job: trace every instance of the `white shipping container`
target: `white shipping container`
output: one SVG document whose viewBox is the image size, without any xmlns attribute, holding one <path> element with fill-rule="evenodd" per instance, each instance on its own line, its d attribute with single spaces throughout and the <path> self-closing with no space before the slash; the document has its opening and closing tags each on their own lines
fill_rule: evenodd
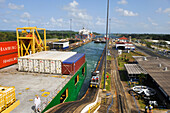
<svg viewBox="0 0 170 113">
<path fill-rule="evenodd" d="M 41 73 L 45 72 L 45 69 L 44 64 L 45 66 L 44 60 L 39 60 L 39 67 L 40 65 L 39 69 L 40 67 L 40 72 L 43 72 Z"/>
<path fill-rule="evenodd" d="M 18 71 L 23 71 L 23 64 L 22 66 L 23 62 L 22 64 L 22 59 L 20 58 L 18 58 Z"/>
<path fill-rule="evenodd" d="M 56 65 L 55 69 L 56 67 L 56 72 L 57 74 L 61 74 L 62 70 L 61 65 L 61 61 L 56 61 L 56 63 L 55 61 Z"/>
<path fill-rule="evenodd" d="M 34 72 L 39 72 L 39 61 L 36 59 L 32 60 L 34 61 L 33 66 L 34 64 Z"/>
<path fill-rule="evenodd" d="M 28 60 L 26 59 L 24 59 L 22 60 L 23 64 L 23 71 L 28 71 L 29 65 L 28 67 L 29 63 L 28 65 Z"/>
<path fill-rule="evenodd" d="M 50 73 L 50 61 L 49 60 L 45 60 L 45 73 Z"/>
<path fill-rule="evenodd" d="M 55 63 L 56 61 L 55 60 L 51 60 L 50 64 L 51 64 L 50 68 L 51 68 L 50 72 L 52 73 L 56 73 L 56 71 L 55 68 L 56 70 L 55 65 L 56 67 Z"/>
<path fill-rule="evenodd" d="M 19 62 L 20 61 L 22 61 L 24 59 L 28 59 L 27 64 L 27 66 L 24 62 L 24 64 L 25 68 L 26 66 L 29 68 L 24 70 L 26 71 L 35 72 L 49 73 L 53 73 L 60 74 L 62 73 L 62 67 L 61 63 L 65 60 L 76 54 L 78 52 L 69 52 L 53 51 L 43 51 L 41 52 L 40 52 L 33 54 L 25 56 L 18 58 L 21 60 L 18 60 L 18 61 L 19 67 L 18 67 L 20 71 L 25 71 L 22 69 L 23 67 L 23 62 Z"/>
<path fill-rule="evenodd" d="M 33 72 L 34 68 L 33 63 L 33 59 L 29 59 L 28 62 L 29 60 L 29 72 Z"/>
</svg>

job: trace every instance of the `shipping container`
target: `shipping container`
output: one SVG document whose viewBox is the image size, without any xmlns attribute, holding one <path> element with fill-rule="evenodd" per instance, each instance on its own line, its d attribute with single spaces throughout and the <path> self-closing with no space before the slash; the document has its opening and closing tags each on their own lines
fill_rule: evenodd
<svg viewBox="0 0 170 113">
<path fill-rule="evenodd" d="M 5 105 L 4 96 L 3 94 L 0 94 L 0 112 L 4 110 L 5 109 Z"/>
<path fill-rule="evenodd" d="M 29 65 L 29 72 L 33 72 L 34 68 L 33 67 L 33 59 L 28 59 L 29 63 L 28 67 Z M 19 59 L 18 58 L 18 60 L 19 60 Z M 21 58 L 21 60 L 22 60 L 22 59 Z"/>
<path fill-rule="evenodd" d="M 19 67 L 19 71 L 28 71 L 32 72 L 49 73 L 62 74 L 62 62 L 76 54 L 78 52 L 69 52 L 53 51 L 44 51 L 40 52 L 33 54 L 25 56 L 18 58 L 18 61 L 21 61 L 22 63 L 18 62 Z M 25 63 L 26 61 L 24 62 L 24 60 L 28 60 L 27 61 L 27 64 L 22 64 Z M 27 66 L 28 68 L 25 67 Z"/>
<path fill-rule="evenodd" d="M 79 68 L 85 63 L 85 54 L 83 53 L 78 53 L 73 56 L 64 61 L 63 60 L 62 67 L 62 73 L 63 75 L 67 75 L 72 74 L 72 75 L 76 73 Z"/>
<path fill-rule="evenodd" d="M 18 52 L 17 41 L 8 41 L 6 42 L 0 42 L 0 55 L 4 55 L 12 53 Z"/>
<path fill-rule="evenodd" d="M 39 60 L 40 70 L 40 72 L 44 73 L 45 71 L 45 66 L 44 68 L 45 64 L 44 66 L 44 60 Z"/>
<path fill-rule="evenodd" d="M 10 105 L 16 101 L 15 92 L 15 88 L 13 87 L 0 87 L 0 95 L 1 93 L 4 97 L 5 105 L 5 107 L 11 106 Z"/>
<path fill-rule="evenodd" d="M 0 65 L 1 63 L 0 68 L 1 68 L 11 65 L 17 63 L 18 53 L 15 53 L 11 54 L 0 56 Z"/>
</svg>

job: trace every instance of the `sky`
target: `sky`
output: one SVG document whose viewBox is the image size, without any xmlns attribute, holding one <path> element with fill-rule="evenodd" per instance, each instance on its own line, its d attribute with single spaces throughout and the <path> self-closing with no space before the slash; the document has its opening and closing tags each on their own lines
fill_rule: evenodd
<svg viewBox="0 0 170 113">
<path fill-rule="evenodd" d="M 107 0 L 0 0 L 0 30 L 14 30 L 18 27 L 36 26 L 40 28 L 45 28 L 48 30 L 70 30 L 70 24 L 71 26 L 71 30 L 76 31 L 80 30 L 84 27 L 89 30 L 93 32 L 106 33 L 106 24 Z M 170 34 L 170 0 L 110 0 L 109 5 L 109 27 L 110 33 L 143 33 Z"/>
</svg>

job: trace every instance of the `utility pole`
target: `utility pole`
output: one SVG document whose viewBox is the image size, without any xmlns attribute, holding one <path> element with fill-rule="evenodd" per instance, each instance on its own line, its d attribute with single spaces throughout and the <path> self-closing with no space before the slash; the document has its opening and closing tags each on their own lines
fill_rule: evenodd
<svg viewBox="0 0 170 113">
<path fill-rule="evenodd" d="M 105 87 L 106 79 L 106 74 L 107 60 L 107 44 L 108 30 L 108 24 L 109 10 L 109 0 L 107 0 L 107 14 L 106 27 L 106 45 L 105 58 L 105 69 L 104 78 L 104 82 L 103 91 L 106 91 L 106 85 Z"/>
<path fill-rule="evenodd" d="M 109 38 L 108 43 L 109 43 L 109 41 L 111 37 L 111 17 L 109 20 Z M 108 44 L 108 45 L 109 45 L 109 44 Z"/>
<path fill-rule="evenodd" d="M 70 19 L 70 38 L 72 38 L 71 34 L 72 28 L 72 19 Z"/>
</svg>

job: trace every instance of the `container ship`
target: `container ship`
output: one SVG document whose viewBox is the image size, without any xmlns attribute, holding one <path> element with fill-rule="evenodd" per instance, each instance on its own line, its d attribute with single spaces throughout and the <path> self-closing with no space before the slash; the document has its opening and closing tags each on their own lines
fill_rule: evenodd
<svg viewBox="0 0 170 113">
<path fill-rule="evenodd" d="M 61 75 L 68 78 L 68 82 L 65 83 L 65 87 L 64 84 L 62 88 L 56 95 L 54 95 L 48 105 L 45 105 L 43 109 L 42 107 L 43 112 L 54 106 L 61 103 L 71 101 L 75 101 L 77 98 L 79 92 L 86 76 L 86 69 L 85 54 L 83 53 L 71 52 L 51 51 L 43 51 L 37 53 L 21 57 L 18 58 L 18 70 L 22 72 L 27 72 L 40 73 L 53 74 L 61 76 Z M 58 82 L 60 81 L 55 81 Z"/>
<path fill-rule="evenodd" d="M 38 39 L 39 35 L 35 35 L 32 31 L 33 35 L 28 37 L 27 36 L 23 37 L 17 36 L 17 41 L 12 42 L 13 44 L 9 44 L 10 42 L 2 42 L 7 43 L 10 46 L 2 46 L 0 50 L 2 50 L 1 61 L 3 64 L 0 70 L 1 78 L 0 76 L 1 81 L 1 85 L 8 87 L 13 86 L 15 87 L 15 96 L 16 94 L 15 100 L 19 100 L 20 104 L 16 108 L 11 111 L 14 113 L 27 113 L 34 112 L 34 99 L 37 94 L 41 99 L 41 104 L 40 109 L 42 113 L 54 106 L 61 103 L 78 100 L 77 98 L 87 73 L 87 64 L 85 60 L 85 54 L 83 53 L 72 52 L 52 51 L 43 51 L 37 52 L 42 48 L 47 48 L 44 46 L 46 42 L 45 41 L 43 45 L 41 39 L 39 42 Z M 30 29 L 33 31 L 38 28 L 34 27 L 25 27 L 20 29 L 24 29 L 22 32 L 16 33 L 19 34 L 23 33 L 28 34 L 25 29 Z M 26 40 L 28 41 L 31 40 L 35 40 L 36 43 L 32 44 L 30 41 L 31 48 L 28 43 L 22 43 Z M 4 53 L 2 52 L 6 50 L 8 51 Z M 34 47 L 39 47 L 39 49 L 34 48 Z M 29 46 L 26 48 L 27 44 Z M 5 108 L 3 106 L 2 110 Z M 31 50 L 33 48 L 35 49 Z"/>
</svg>

